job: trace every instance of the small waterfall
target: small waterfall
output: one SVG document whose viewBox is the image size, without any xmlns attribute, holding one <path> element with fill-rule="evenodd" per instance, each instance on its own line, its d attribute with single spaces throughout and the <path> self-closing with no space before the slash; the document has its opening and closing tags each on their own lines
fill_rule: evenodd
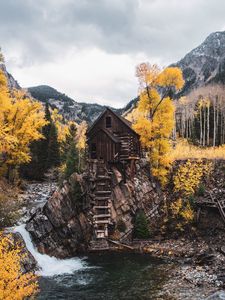
<svg viewBox="0 0 225 300">
<path fill-rule="evenodd" d="M 52 276 L 66 274 L 72 274 L 73 272 L 78 270 L 87 268 L 85 262 L 78 258 L 64 259 L 56 259 L 58 258 L 47 256 L 49 255 L 39 253 L 35 248 L 33 244 L 29 233 L 25 228 L 25 224 L 18 226 L 14 228 L 14 232 L 16 232 L 20 233 L 23 238 L 25 243 L 28 250 L 34 257 L 37 262 L 40 269 L 37 273 L 42 276 Z"/>
</svg>

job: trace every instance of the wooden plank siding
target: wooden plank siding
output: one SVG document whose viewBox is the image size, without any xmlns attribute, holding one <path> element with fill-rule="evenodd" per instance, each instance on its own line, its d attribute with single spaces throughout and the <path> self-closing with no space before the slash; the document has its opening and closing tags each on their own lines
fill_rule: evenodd
<svg viewBox="0 0 225 300">
<path fill-rule="evenodd" d="M 102 159 L 106 162 L 122 160 L 130 159 L 128 158 L 132 157 L 140 157 L 140 153 L 141 149 L 138 134 L 131 128 L 131 124 L 126 120 L 120 116 L 116 115 L 113 111 L 107 108 L 98 119 L 94 123 L 88 131 L 87 135 L 88 139 L 89 154 L 89 158 L 94 159 Z"/>
</svg>

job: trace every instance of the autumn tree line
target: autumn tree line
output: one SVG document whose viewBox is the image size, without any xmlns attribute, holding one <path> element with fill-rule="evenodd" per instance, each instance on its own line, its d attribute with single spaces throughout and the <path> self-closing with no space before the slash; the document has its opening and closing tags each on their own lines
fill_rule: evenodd
<svg viewBox="0 0 225 300">
<path fill-rule="evenodd" d="M 216 146 L 224 143 L 225 137 L 224 121 L 225 115 L 225 105 L 223 97 L 223 89 L 218 86 L 196 90 L 189 95 L 178 100 L 174 100 L 174 96 L 185 85 L 181 69 L 174 67 L 161 69 L 157 66 L 145 62 L 136 67 L 136 74 L 139 84 L 139 100 L 136 108 L 131 111 L 126 117 L 133 123 L 133 128 L 140 136 L 140 140 L 149 162 L 152 176 L 158 180 L 162 187 L 166 187 L 174 159 L 171 155 L 174 145 L 174 141 L 179 137 L 184 138 L 201 147 Z M 44 106 L 30 97 L 24 90 L 10 90 L 4 73 L 0 70 L 0 179 L 5 178 L 10 182 L 16 182 L 20 177 L 39 180 L 43 179 L 54 170 L 60 179 L 66 179 L 74 172 L 82 172 L 85 160 L 86 134 L 87 124 L 84 122 L 80 124 L 65 120 L 58 112 L 47 104 Z M 13 248 L 10 237 L 4 237 L 0 234 L 0 262 L 2 267 L 0 271 L 0 299 L 20 299 L 30 296 L 38 291 L 38 287 L 35 275 L 31 274 L 24 276 L 20 272 L 20 247 Z M 200 162 L 195 163 L 187 162 L 174 177 L 174 191 L 177 195 L 175 200 L 167 210 L 172 210 L 172 219 L 177 221 L 178 226 L 181 226 L 180 220 L 187 222 L 194 217 L 189 198 L 196 189 L 205 173 L 205 166 Z M 196 178 L 187 185 L 190 168 L 194 170 L 193 174 Z M 140 216 L 136 223 L 143 225 L 143 216 Z M 19 296 L 16 298 L 11 298 L 10 294 Z M 141 231 L 148 225 L 146 222 Z M 4 61 L 1 54 L 0 60 Z"/>
<path fill-rule="evenodd" d="M 13 90 L 9 88 L 7 78 L 0 67 L 0 229 L 6 225 L 3 221 L 9 219 L 9 215 L 3 214 L 11 214 L 15 207 L 6 208 L 8 199 L 11 198 L 11 191 L 19 182 L 21 178 L 42 180 L 54 170 L 57 175 L 57 180 L 62 180 L 67 179 L 73 172 L 81 172 L 84 166 L 84 157 L 86 141 L 86 133 L 87 125 L 85 121 L 80 124 L 66 120 L 59 114 L 57 110 L 52 108 L 48 104 L 44 105 L 33 99 L 24 90 Z M 38 291 L 38 277 L 32 272 L 25 273 L 21 271 L 21 263 L 26 255 L 20 245 L 14 240 L 12 235 L 0 232 L 0 299 L 11 300 L 32 298 Z M 4 63 L 3 56 L 0 51 L 0 64 Z M 4 193 L 4 186 L 8 187 L 9 191 Z M 10 206 L 13 200 L 10 199 Z M 7 181 L 11 185 L 6 185 Z"/>
<path fill-rule="evenodd" d="M 211 85 L 205 87 L 199 88 L 190 93 L 188 96 L 180 98 L 175 102 L 176 110 L 176 130 L 178 137 L 185 138 L 197 145 L 205 147 L 206 146 L 213 146 L 213 147 L 225 144 L 225 91 L 223 86 L 217 85 Z"/>
<path fill-rule="evenodd" d="M 76 171 L 81 171 L 83 162 L 84 150 L 86 142 L 85 133 L 88 125 L 84 122 L 79 125 L 74 122 L 68 122 L 60 115 L 56 109 L 52 109 L 48 104 L 44 105 L 28 96 L 24 90 L 9 90 L 6 75 L 0 70 L 0 176 L 6 178 L 11 182 L 15 182 L 19 176 L 26 178 L 39 180 L 44 179 L 47 172 L 53 168 L 58 168 L 61 175 L 67 177 L 72 173 Z"/>
</svg>

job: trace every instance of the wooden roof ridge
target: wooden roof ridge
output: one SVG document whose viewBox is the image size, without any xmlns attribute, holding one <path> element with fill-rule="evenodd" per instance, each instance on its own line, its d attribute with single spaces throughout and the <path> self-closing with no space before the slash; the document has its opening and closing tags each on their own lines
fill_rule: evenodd
<svg viewBox="0 0 225 300">
<path fill-rule="evenodd" d="M 94 127 L 102 117 L 105 113 L 107 110 L 111 112 L 113 114 L 125 124 L 130 129 L 138 135 L 133 129 L 132 127 L 132 123 L 123 117 L 119 115 L 111 109 L 108 107 L 105 108 L 105 109 L 93 123 L 88 130 L 87 133 L 89 133 Z"/>
<path fill-rule="evenodd" d="M 102 131 L 110 138 L 116 143 L 119 143 L 120 141 L 117 137 L 108 131 L 102 128 L 98 128 L 100 129 L 96 132 L 99 133 L 97 132 Z"/>
</svg>

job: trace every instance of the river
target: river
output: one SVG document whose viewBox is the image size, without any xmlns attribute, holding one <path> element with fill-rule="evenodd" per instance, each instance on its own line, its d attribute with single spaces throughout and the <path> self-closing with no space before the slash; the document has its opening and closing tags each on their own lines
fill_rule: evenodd
<svg viewBox="0 0 225 300">
<path fill-rule="evenodd" d="M 126 300 L 147 299 L 157 299 L 157 295 L 160 291 L 162 286 L 166 279 L 164 264 L 145 255 L 114 253 L 106 253 L 108 254 L 94 255 L 90 255 L 82 261 L 83 265 L 71 274 L 65 274 L 49 277 L 40 277 L 40 285 L 41 291 L 38 297 L 40 300 L 61 299 L 98 300 L 100 299 L 115 300 L 122 299 Z"/>
<path fill-rule="evenodd" d="M 162 261 L 151 258 L 149 255 L 116 253 L 92 254 L 87 257 L 66 259 L 59 259 L 38 253 L 31 241 L 29 234 L 25 229 L 25 225 L 21 225 L 14 229 L 22 235 L 28 249 L 32 254 L 38 263 L 39 269 L 36 273 L 41 276 L 39 280 L 40 286 L 40 292 L 38 299 L 46 300 L 53 299 L 83 299 L 87 300 L 102 299 L 110 299 L 114 300 L 121 299 L 156 299 L 157 295 L 166 279 L 167 275 L 166 266 Z"/>
<path fill-rule="evenodd" d="M 83 300 L 106 299 L 110 300 L 125 299 L 157 299 L 157 295 L 168 276 L 166 269 L 166 265 L 163 261 L 152 258 L 148 255 L 125 253 L 110 253 L 92 254 L 87 257 L 79 257 L 60 260 L 56 258 L 41 254 L 38 252 L 33 244 L 29 234 L 26 230 L 24 223 L 33 211 L 39 207 L 44 205 L 55 186 L 51 184 L 32 183 L 28 189 L 24 196 L 29 198 L 27 211 L 14 229 L 15 232 L 19 232 L 22 236 L 28 249 L 37 261 L 39 269 L 37 273 L 39 277 L 40 292 L 37 298 L 41 300 L 60 299 L 72 299 Z"/>
</svg>

